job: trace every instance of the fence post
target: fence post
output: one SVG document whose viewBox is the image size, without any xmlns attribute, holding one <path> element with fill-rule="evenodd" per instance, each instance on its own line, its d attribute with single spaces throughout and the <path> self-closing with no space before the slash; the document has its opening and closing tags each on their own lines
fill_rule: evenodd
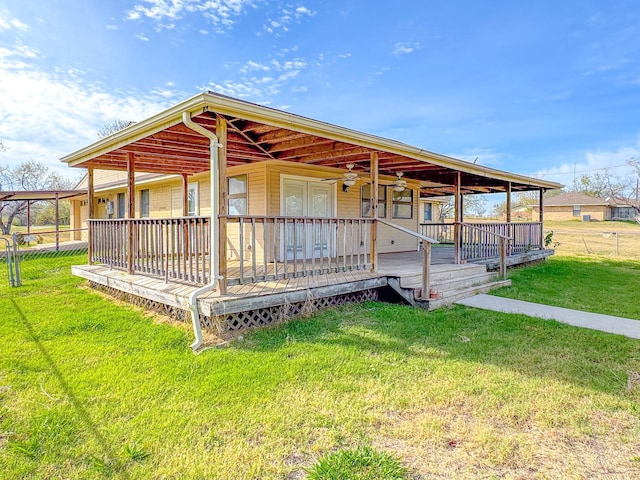
<svg viewBox="0 0 640 480">
<path fill-rule="evenodd" d="M 12 235 L 13 259 L 12 258 L 14 282 L 13 281 L 12 286 L 17 287 L 22 285 L 21 279 L 20 264 L 20 260 L 17 247 L 18 243 L 17 240 L 17 236 L 14 232 Z"/>
</svg>

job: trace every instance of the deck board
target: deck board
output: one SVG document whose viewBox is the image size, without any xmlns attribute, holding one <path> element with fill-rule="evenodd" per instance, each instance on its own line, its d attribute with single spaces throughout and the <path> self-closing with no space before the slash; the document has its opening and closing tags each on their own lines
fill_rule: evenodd
<svg viewBox="0 0 640 480">
<path fill-rule="evenodd" d="M 248 309 L 282 305 L 287 302 L 302 301 L 309 295 L 316 297 L 333 296 L 386 286 L 388 277 L 413 277 L 422 275 L 422 252 L 415 251 L 403 253 L 380 254 L 377 273 L 366 270 L 352 270 L 278 279 L 228 286 L 226 295 L 221 295 L 219 290 L 205 292 L 199 296 L 198 301 L 203 313 L 210 314 L 231 313 Z M 182 309 L 187 309 L 189 296 L 201 286 L 179 282 L 166 281 L 162 278 L 152 277 L 144 275 L 130 275 L 123 271 L 111 269 L 103 265 L 72 266 L 72 272 L 76 275 L 105 286 Z M 446 260 L 452 253 L 452 248 L 441 247 L 433 249 L 441 251 L 432 258 L 438 259 L 431 265 L 431 272 L 458 272 L 463 276 L 465 269 L 472 268 L 473 264 L 454 265 Z"/>
</svg>

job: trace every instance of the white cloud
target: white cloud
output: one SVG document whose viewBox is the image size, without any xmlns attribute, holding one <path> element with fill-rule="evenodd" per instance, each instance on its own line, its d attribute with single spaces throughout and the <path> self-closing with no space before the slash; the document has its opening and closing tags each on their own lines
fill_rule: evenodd
<svg viewBox="0 0 640 480">
<path fill-rule="evenodd" d="M 551 168 L 541 169 L 531 175 L 548 180 L 558 182 L 570 187 L 573 183 L 574 175 L 577 179 L 582 175 L 592 175 L 599 172 L 602 173 L 608 169 L 611 174 L 622 178 L 632 173 L 631 168 L 626 164 L 627 160 L 634 158 L 640 160 L 640 135 L 634 145 L 621 146 L 611 151 L 601 150 L 584 152 L 583 157 L 578 157 L 575 162 L 564 162 Z"/>
<path fill-rule="evenodd" d="M 294 9 L 287 7 L 282 9 L 279 17 L 274 19 L 270 18 L 267 21 L 263 26 L 263 31 L 272 34 L 279 36 L 281 32 L 289 32 L 291 24 L 292 25 L 300 24 L 303 17 L 311 17 L 315 16 L 317 12 L 311 10 L 304 6 L 299 6 Z"/>
<path fill-rule="evenodd" d="M 270 67 L 267 65 L 261 64 L 261 63 L 250 60 L 244 64 L 239 70 L 240 74 L 245 74 L 252 71 L 269 71 Z"/>
<path fill-rule="evenodd" d="M 143 34 L 141 33 L 135 35 L 136 37 L 137 38 L 141 40 L 146 42 L 150 39 Z"/>
<path fill-rule="evenodd" d="M 8 150 L 2 154 L 2 161 L 13 165 L 32 159 L 41 161 L 48 167 L 70 177 L 76 175 L 77 171 L 69 169 L 59 162 L 59 158 L 97 140 L 97 132 L 104 125 L 116 119 L 141 120 L 158 112 L 183 98 L 186 94 L 165 88 L 159 88 L 146 95 L 137 91 L 123 92 L 107 92 L 100 86 L 86 83 L 82 70 L 61 66 L 52 73 L 44 73 L 34 64 L 39 60 L 27 53 L 35 50 L 25 46 L 19 46 L 13 49 L 0 50 L 0 107 L 0 136 Z"/>
<path fill-rule="evenodd" d="M 29 26 L 17 19 L 6 19 L 0 16 L 0 31 L 3 30 L 15 29 L 25 31 L 29 29 Z"/>
<path fill-rule="evenodd" d="M 130 10 L 125 11 L 125 20 L 138 20 L 146 18 L 158 22 L 157 28 L 165 28 L 189 14 L 200 14 L 216 27 L 218 32 L 222 32 L 233 24 L 233 18 L 243 14 L 248 7 L 253 7 L 264 0 L 141 0 Z M 168 20 L 170 23 L 162 23 Z"/>
<path fill-rule="evenodd" d="M 212 90 L 223 94 L 264 104 L 270 104 L 273 98 L 286 88 L 288 83 L 309 67 L 309 63 L 303 58 L 296 58 L 285 61 L 272 60 L 269 65 L 253 61 L 248 61 L 236 70 L 240 74 L 240 78 L 235 80 L 213 81 L 200 88 L 204 90 Z M 228 65 L 229 68 L 238 68 L 234 65 Z M 266 75 L 267 71 L 271 74 Z"/>
<path fill-rule="evenodd" d="M 399 42 L 394 45 L 393 54 L 396 55 L 406 54 L 411 53 L 415 50 L 421 48 L 419 42 Z"/>
<path fill-rule="evenodd" d="M 295 8 L 295 13 L 298 17 L 306 15 L 309 16 L 315 16 L 317 12 L 309 9 L 303 6 L 302 6 Z"/>
<path fill-rule="evenodd" d="M 200 32 L 199 33 L 203 35 L 208 35 L 209 33 L 206 29 L 202 29 L 198 31 Z"/>
<path fill-rule="evenodd" d="M 125 16 L 125 20 L 137 20 L 141 18 L 141 14 L 139 12 L 131 11 L 127 11 Z"/>
<path fill-rule="evenodd" d="M 109 30 L 113 30 L 111 31 L 118 30 L 118 26 L 116 25 L 106 25 L 106 28 Z"/>
</svg>

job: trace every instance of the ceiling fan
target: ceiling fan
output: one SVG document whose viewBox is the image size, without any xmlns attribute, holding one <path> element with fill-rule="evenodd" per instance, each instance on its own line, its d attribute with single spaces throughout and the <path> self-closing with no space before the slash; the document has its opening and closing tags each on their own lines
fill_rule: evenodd
<svg viewBox="0 0 640 480">
<path fill-rule="evenodd" d="M 342 185 L 343 191 L 347 192 L 349 188 L 355 185 L 356 181 L 360 179 L 358 173 L 353 171 L 355 167 L 355 163 L 349 163 L 345 165 L 347 169 L 340 177 L 326 178 L 320 180 L 322 181 L 331 181 L 342 180 Z M 385 185 L 392 186 L 395 192 L 401 192 L 405 190 L 407 186 L 407 181 L 403 178 L 404 172 L 396 172 L 397 179 L 391 182 L 380 182 L 381 185 Z"/>
<path fill-rule="evenodd" d="M 357 172 L 353 172 L 353 169 L 355 166 L 354 162 L 346 164 L 347 172 L 344 172 L 341 177 L 328 178 L 324 178 L 320 181 L 329 181 L 342 180 L 343 188 L 344 191 L 347 191 L 349 187 L 354 186 L 357 180 L 358 180 L 359 176 Z"/>
<path fill-rule="evenodd" d="M 403 172 L 396 172 L 397 179 L 393 182 L 393 190 L 397 192 L 401 192 L 405 190 L 407 186 L 407 182 L 406 180 L 402 178 L 404 174 Z"/>
</svg>

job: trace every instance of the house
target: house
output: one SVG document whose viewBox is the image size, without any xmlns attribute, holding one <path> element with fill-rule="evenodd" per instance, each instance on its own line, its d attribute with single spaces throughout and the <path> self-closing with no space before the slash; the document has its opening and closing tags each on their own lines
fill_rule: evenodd
<svg viewBox="0 0 640 480">
<path fill-rule="evenodd" d="M 633 202 L 619 197 L 611 197 L 608 198 L 610 209 L 610 214 L 609 218 L 612 220 L 636 220 L 640 221 L 640 204 L 637 199 Z"/>
<path fill-rule="evenodd" d="M 455 213 L 452 228 L 455 240 L 446 263 L 460 271 L 480 267 L 464 264 L 489 259 L 499 261 L 503 273 L 505 265 L 547 256 L 543 243 L 542 216 L 535 222 L 492 224 L 465 223 L 461 207 L 465 195 L 499 192 L 540 191 L 562 187 L 558 184 L 485 167 L 390 140 L 206 91 L 152 117 L 132 125 L 61 159 L 71 167 L 86 168 L 89 265 L 75 267 L 73 272 L 103 287 L 173 308 L 191 311 L 194 329 L 225 315 L 224 326 L 231 329 L 268 322 L 283 305 L 300 305 L 311 298 L 326 305 L 375 296 L 376 289 L 391 285 L 411 304 L 432 305 L 430 293 L 437 280 L 431 254 L 433 238 L 419 231 L 429 202 L 421 198 L 455 197 Z M 74 210 L 74 221 L 83 223 L 83 205 Z"/>
<path fill-rule="evenodd" d="M 545 216 L 546 220 L 565 221 L 570 220 L 593 221 L 620 220 L 633 219 L 637 216 L 637 212 L 629 203 L 622 199 L 616 198 L 609 198 L 605 199 L 591 196 L 577 192 L 570 191 L 544 200 Z M 539 207 L 533 206 L 533 216 L 538 215 Z"/>
</svg>

